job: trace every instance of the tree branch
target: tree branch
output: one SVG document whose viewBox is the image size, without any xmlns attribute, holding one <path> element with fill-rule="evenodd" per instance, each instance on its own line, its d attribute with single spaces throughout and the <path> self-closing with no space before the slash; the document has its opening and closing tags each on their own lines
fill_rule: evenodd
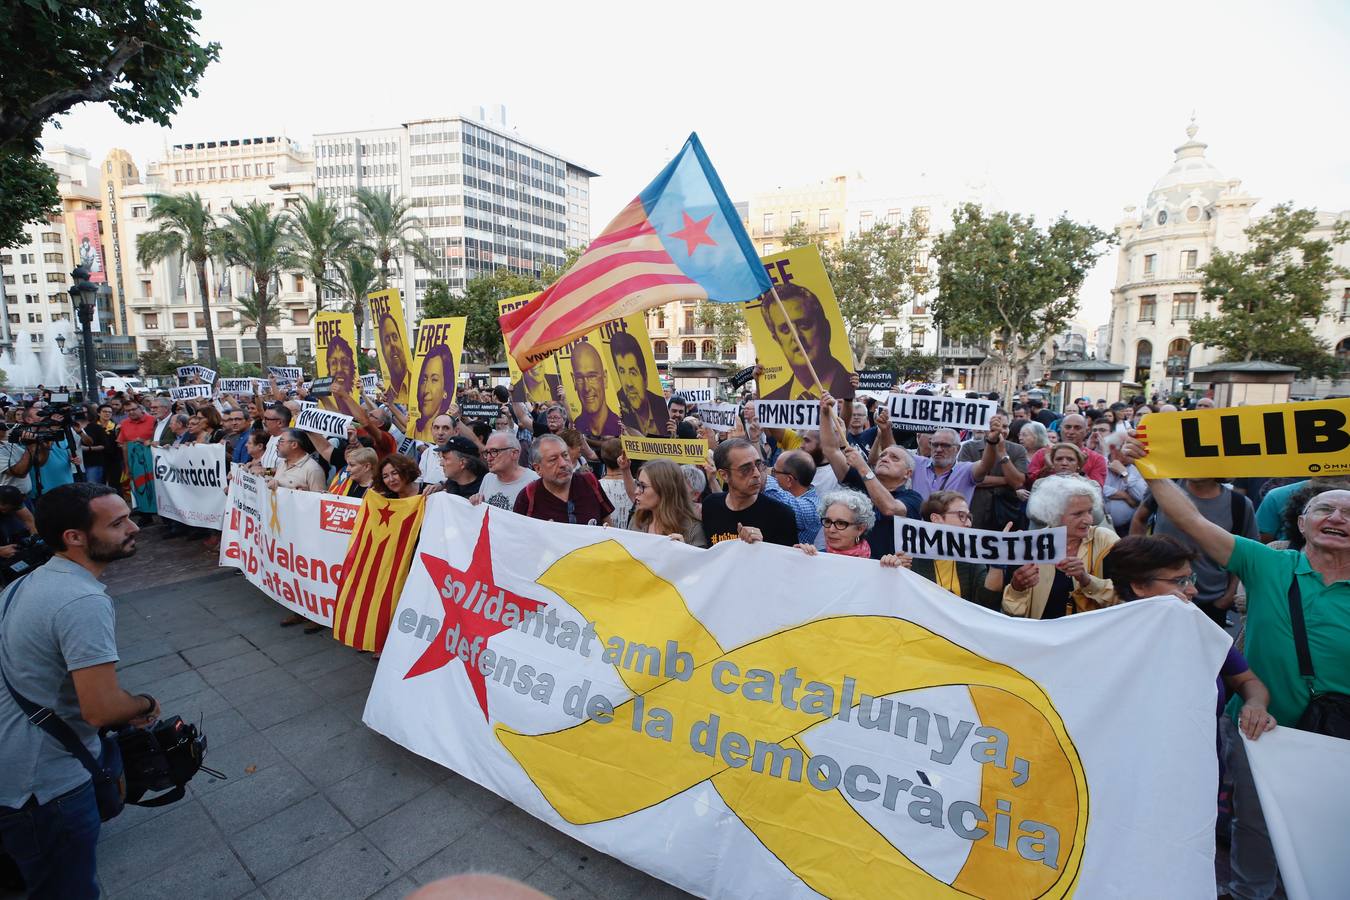
<svg viewBox="0 0 1350 900">
<path fill-rule="evenodd" d="M 22 116 L 9 116 L 0 128 L 6 142 L 38 126 L 54 115 L 65 111 L 81 102 L 96 102 L 105 99 L 127 63 L 142 51 L 145 42 L 136 37 L 128 37 L 118 44 L 96 74 L 80 87 L 53 92 L 35 101 Z"/>
</svg>

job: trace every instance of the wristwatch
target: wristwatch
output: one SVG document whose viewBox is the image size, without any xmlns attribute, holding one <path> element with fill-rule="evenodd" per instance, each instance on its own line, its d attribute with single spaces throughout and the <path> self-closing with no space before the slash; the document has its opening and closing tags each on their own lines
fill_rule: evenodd
<svg viewBox="0 0 1350 900">
<path fill-rule="evenodd" d="M 1010 461 L 1010 455 L 1005 455 L 998 460 L 997 465 L 1001 467 L 1003 465 Z"/>
<path fill-rule="evenodd" d="M 875 480 L 876 476 L 873 471 L 869 471 L 861 477 L 864 481 L 868 481 Z"/>
</svg>

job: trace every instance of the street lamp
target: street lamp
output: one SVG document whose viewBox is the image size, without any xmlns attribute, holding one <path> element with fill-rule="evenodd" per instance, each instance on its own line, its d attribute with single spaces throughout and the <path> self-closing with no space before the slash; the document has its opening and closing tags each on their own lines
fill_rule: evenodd
<svg viewBox="0 0 1350 900">
<path fill-rule="evenodd" d="M 55 339 L 58 349 L 59 354 L 63 356 L 74 355 L 78 354 L 80 357 L 80 378 L 83 383 L 86 378 L 85 368 L 83 362 L 83 356 L 81 348 L 77 347 L 68 351 L 65 347 L 66 343 L 66 337 L 62 334 L 58 334 Z M 88 388 L 85 384 L 85 393 L 88 397 Z"/>
<path fill-rule="evenodd" d="M 71 273 L 74 283 L 68 290 L 76 310 L 80 325 L 85 389 L 86 396 L 92 396 L 99 388 L 94 362 L 94 350 L 91 326 L 95 313 L 95 300 L 100 288 L 89 281 L 89 270 L 83 266 L 77 266 Z"/>
</svg>

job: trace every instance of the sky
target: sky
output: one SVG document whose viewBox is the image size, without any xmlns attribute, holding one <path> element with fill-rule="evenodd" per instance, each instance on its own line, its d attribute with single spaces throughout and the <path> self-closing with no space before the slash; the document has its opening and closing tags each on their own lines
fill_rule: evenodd
<svg viewBox="0 0 1350 900">
<path fill-rule="evenodd" d="M 44 141 L 84 147 L 98 161 L 112 147 L 128 148 L 142 168 L 172 143 L 280 133 L 308 146 L 314 133 L 397 124 L 502 104 L 522 137 L 601 173 L 592 183 L 592 228 L 597 231 L 654 176 L 691 130 L 699 133 L 732 198 L 847 174 L 903 190 L 923 177 L 940 185 L 985 178 L 1008 209 L 1046 220 L 1062 214 L 1109 231 L 1169 167 L 1193 112 L 1211 162 L 1262 201 L 1258 212 L 1281 200 L 1328 210 L 1350 210 L 1350 117 L 1343 115 L 1350 76 L 1350 4 L 1343 2 L 1221 2 L 1050 3 L 702 2 L 653 5 L 627 2 L 471 4 L 393 0 L 374 2 L 204 0 L 200 34 L 223 45 L 220 56 L 167 128 L 122 123 L 105 106 L 81 106 L 45 132 Z M 1090 327 L 1106 323 L 1115 269 L 1114 249 L 1100 261 L 1082 290 L 1079 320 Z"/>
</svg>

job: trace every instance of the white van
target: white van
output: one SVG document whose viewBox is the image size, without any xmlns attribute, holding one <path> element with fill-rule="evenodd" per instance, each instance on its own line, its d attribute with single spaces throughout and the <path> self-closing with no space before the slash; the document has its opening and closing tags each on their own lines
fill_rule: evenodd
<svg viewBox="0 0 1350 900">
<path fill-rule="evenodd" d="M 120 376 L 116 373 L 111 371 L 101 371 L 96 374 L 100 377 L 101 391 L 105 392 L 110 390 L 117 391 L 129 391 L 144 392 L 146 388 L 142 381 L 136 376 Z"/>
</svg>

